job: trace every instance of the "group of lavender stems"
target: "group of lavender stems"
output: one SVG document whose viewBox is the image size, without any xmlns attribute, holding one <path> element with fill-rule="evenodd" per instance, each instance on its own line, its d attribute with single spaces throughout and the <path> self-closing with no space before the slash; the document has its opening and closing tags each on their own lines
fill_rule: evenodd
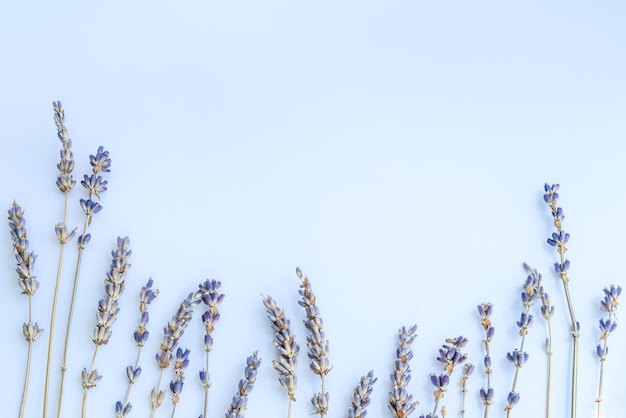
<svg viewBox="0 0 626 418">
<path fill-rule="evenodd" d="M 205 392 L 203 417 L 207 416 L 209 382 L 208 378 L 209 356 L 213 344 L 212 333 L 219 316 L 217 307 L 225 296 L 219 292 L 220 282 L 206 281 L 180 305 L 178 312 L 168 324 L 157 361 L 161 370 L 159 382 L 152 392 L 152 417 L 162 402 L 164 393 L 160 388 L 163 372 L 175 357 L 175 371 L 178 377 L 170 386 L 173 393 L 173 417 L 184 377 L 183 369 L 187 365 L 189 352 L 178 347 L 178 341 L 192 316 L 192 307 L 202 301 L 209 307 L 202 317 L 205 328 L 205 368 L 199 374 Z M 63 218 L 54 228 L 60 244 L 58 265 L 50 321 L 43 404 L 43 418 L 47 416 L 52 350 L 65 246 L 76 235 L 77 227 L 68 233 L 67 218 L 69 194 L 76 182 L 73 177 L 74 164 L 72 146 L 65 124 L 65 115 L 61 102 L 53 102 L 54 118 L 62 148 L 56 185 L 64 195 Z M 78 253 L 65 332 L 57 409 L 57 418 L 61 415 L 64 383 L 71 328 L 83 253 L 92 236 L 87 232 L 94 215 L 101 210 L 100 194 L 107 190 L 107 183 L 100 174 L 109 172 L 111 163 L 107 152 L 100 146 L 96 154 L 89 156 L 93 174 L 85 175 L 81 183 L 87 191 L 87 198 L 79 201 L 85 216 L 82 233 L 78 238 Z M 34 274 L 35 253 L 28 251 L 28 241 L 22 209 L 14 202 L 9 211 L 9 221 L 13 240 L 20 286 L 28 298 L 28 323 L 24 324 L 24 335 L 29 344 L 23 392 L 19 417 L 24 417 L 29 381 L 33 342 L 44 332 L 32 320 L 32 297 L 39 286 Z M 529 273 L 522 295 L 524 310 L 517 324 L 521 338 L 520 348 L 506 355 L 515 367 L 512 387 L 507 397 L 507 418 L 520 397 L 515 389 L 519 371 L 529 357 L 523 349 L 525 337 L 534 319 L 529 309 L 537 298 L 542 301 L 541 311 L 548 324 L 548 337 L 545 344 L 548 360 L 546 414 L 549 418 L 551 381 L 552 334 L 550 320 L 554 312 L 548 294 L 544 291 L 539 272 L 524 264 Z M 558 206 L 558 184 L 544 186 L 544 200 L 550 209 L 556 231 L 546 242 L 556 248 L 559 259 L 553 267 L 562 282 L 571 323 L 572 349 L 571 394 L 570 417 L 576 418 L 578 367 L 578 350 L 580 327 L 575 317 L 569 287 L 570 262 L 565 256 L 570 235 L 562 230 L 563 209 Z M 128 255 L 128 239 L 119 239 L 105 287 L 107 296 L 100 303 L 97 325 L 93 340 L 95 347 L 90 369 L 83 370 L 83 418 L 85 414 L 87 390 L 97 384 L 101 377 L 94 368 L 98 347 L 106 343 L 118 310 L 117 301 L 123 290 Z M 326 376 L 332 368 L 328 361 L 328 342 L 324 336 L 323 325 L 308 278 L 297 268 L 297 275 L 301 279 L 299 304 L 304 307 L 306 316 L 304 323 L 309 333 L 307 337 L 311 370 L 321 378 L 321 392 L 314 395 L 311 401 L 318 415 L 324 418 L 328 412 L 329 395 L 326 391 Z M 280 375 L 279 381 L 289 395 L 288 418 L 295 400 L 297 355 L 299 350 L 284 314 L 270 296 L 263 300 L 275 334 L 274 344 L 281 355 L 272 363 Z M 413 412 L 417 404 L 405 390 L 410 378 L 408 362 L 412 356 L 410 347 L 415 337 L 415 326 L 400 329 L 395 370 L 392 376 L 392 390 L 389 394 L 389 409 L 395 417 L 406 417 Z M 596 351 L 601 361 L 597 399 L 597 418 L 602 416 L 604 366 L 608 352 L 607 339 L 617 326 L 615 313 L 622 288 L 612 285 L 605 289 L 601 307 L 608 317 L 600 320 L 601 337 Z M 446 340 L 437 359 L 444 364 L 445 374 L 431 376 L 431 382 L 436 386 L 434 410 L 427 416 L 436 416 L 438 405 L 446 390 L 454 366 L 463 363 L 466 357 L 459 350 L 468 340 L 459 338 Z M 116 405 L 117 417 L 125 417 L 130 410 L 129 396 L 131 387 L 142 370 L 138 365 L 142 346 L 148 335 L 145 325 L 148 317 L 146 307 L 159 292 L 151 290 L 152 280 L 142 289 L 140 310 L 143 319 L 135 335 L 138 351 L 136 363 L 127 369 L 129 384 L 124 400 Z M 478 309 L 485 332 L 484 346 L 486 354 L 484 360 L 487 384 L 480 392 L 486 418 L 494 397 L 489 376 L 492 372 L 489 346 L 494 330 L 489 318 L 492 311 L 492 304 L 480 304 Z M 255 352 L 248 360 L 245 378 L 242 382 L 227 416 L 242 416 L 247 392 L 252 388 L 260 360 Z M 375 380 L 371 371 L 354 390 L 350 417 L 363 417 Z M 463 406 L 460 414 L 464 415 L 465 384 L 474 367 L 467 364 L 462 378 Z"/>
</svg>

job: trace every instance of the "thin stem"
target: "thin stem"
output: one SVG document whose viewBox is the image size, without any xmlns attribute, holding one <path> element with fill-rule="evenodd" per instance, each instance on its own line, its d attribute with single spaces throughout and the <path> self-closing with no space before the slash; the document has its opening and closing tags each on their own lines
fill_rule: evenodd
<svg viewBox="0 0 626 418">
<path fill-rule="evenodd" d="M 67 359 L 69 340 L 72 322 L 78 282 L 79 277 L 84 246 L 79 244 L 78 255 L 75 272 L 70 305 L 66 327 L 63 355 L 61 370 L 61 379 L 59 393 L 57 412 L 57 418 L 60 418 L 61 414 L 62 401 L 64 385 L 64 379 L 67 368 Z M 91 221 L 91 216 L 87 214 L 83 230 L 83 237 L 85 236 L 88 227 Z"/>
<path fill-rule="evenodd" d="M 207 376 L 207 382 L 204 388 L 204 411 L 203 418 L 207 418 L 208 408 L 208 392 L 209 388 L 208 383 L 208 378 Z M 208 376 L 209 370 L 209 356 L 210 350 L 206 350 L 206 357 L 205 368 L 207 375 Z"/>
<path fill-rule="evenodd" d="M 43 410 L 42 414 L 43 418 L 47 418 L 48 390 L 49 392 L 50 374 L 55 322 L 58 297 L 59 293 L 63 262 L 64 258 L 65 240 L 60 240 L 60 250 L 55 287 L 52 306 L 49 330 L 49 337 L 47 355 L 44 387 Z M 64 194 L 64 203 L 63 220 L 61 225 L 62 231 L 66 230 L 67 209 L 69 192 L 67 190 Z"/>
<path fill-rule="evenodd" d="M 129 384 L 125 395 L 124 402 L 122 403 L 122 407 L 123 407 L 127 404 L 133 384 L 135 384 L 129 380 Z M 140 357 L 141 353 L 141 350 L 142 346 L 138 346 L 138 350 L 136 359 L 134 367 L 134 370 L 136 370 L 139 364 Z"/>
<path fill-rule="evenodd" d="M 439 399 L 436 399 L 432 414 L 430 415 L 435 416 L 438 406 L 439 403 Z"/>
<path fill-rule="evenodd" d="M 32 349 L 33 341 L 28 341 L 28 347 L 27 360 L 25 372 L 24 385 L 19 417 L 23 418 L 26 405 L 27 396 L 29 383 L 30 373 L 32 354 Z M 28 314 L 29 318 L 28 324 L 30 325 L 32 322 L 32 295 L 28 294 Z"/>
<path fill-rule="evenodd" d="M 157 392 L 156 393 L 158 398 L 158 395 L 160 391 L 160 387 L 162 379 L 164 369 L 162 368 L 161 367 L 160 372 L 157 386 L 156 388 Z M 157 407 L 158 408 L 154 402 L 152 405 L 151 418 L 154 418 Z"/>
<path fill-rule="evenodd" d="M 600 371 L 598 391 L 598 396 L 596 400 L 597 406 L 597 413 L 596 417 L 601 418 L 602 414 L 603 390 L 603 384 L 604 368 L 605 358 L 601 356 L 600 361 Z M 607 340 L 604 338 L 603 351 L 601 352 L 606 353 Z"/>
<path fill-rule="evenodd" d="M 176 403 L 174 403 L 173 406 L 172 411 L 171 418 L 174 418 L 175 413 L 176 409 Z"/>
<path fill-rule="evenodd" d="M 322 391 L 322 395 L 324 398 L 326 393 L 325 384 L 325 374 L 322 374 L 321 377 Z M 326 414 L 322 411 L 320 414 L 320 418 L 324 418 Z"/>
<path fill-rule="evenodd" d="M 549 418 L 550 414 L 551 385 L 552 355 L 552 340 L 551 323 L 549 319 L 547 320 L 548 326 L 548 349 L 547 353 L 548 359 L 547 384 L 546 395 L 546 418 Z"/>
<path fill-rule="evenodd" d="M 576 416 L 577 395 L 578 367 L 577 369 L 578 361 L 578 353 L 579 333 L 576 319 L 575 318 L 567 281 L 563 280 L 563 284 L 571 320 L 572 324 L 573 353 L 571 386 L 571 418 L 575 418 Z M 565 255 L 561 254 L 562 265 L 563 264 Z"/>
</svg>

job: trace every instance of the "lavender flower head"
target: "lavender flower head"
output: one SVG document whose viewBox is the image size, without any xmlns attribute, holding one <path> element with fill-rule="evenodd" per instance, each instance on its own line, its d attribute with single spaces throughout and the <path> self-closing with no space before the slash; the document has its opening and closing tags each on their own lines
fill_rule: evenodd
<svg viewBox="0 0 626 418">
<path fill-rule="evenodd" d="M 439 349 L 439 355 L 436 360 L 443 364 L 443 368 L 447 373 L 450 376 L 457 365 L 462 364 L 466 361 L 467 357 L 468 356 L 459 350 L 467 344 L 468 340 L 462 336 L 458 336 L 460 337 L 446 339 L 446 344 L 443 344 L 441 349 Z"/>
<path fill-rule="evenodd" d="M 370 403 L 370 397 L 373 390 L 373 386 L 377 380 L 374 376 L 373 371 L 369 371 L 366 376 L 361 377 L 360 384 L 354 388 L 352 397 L 351 398 L 351 405 L 348 411 L 348 418 L 365 418 L 367 414 L 366 408 Z"/>
<path fill-rule="evenodd" d="M 396 351 L 396 359 L 394 365 L 394 373 L 391 375 L 392 389 L 389 393 L 388 408 L 395 418 L 405 418 L 412 414 L 419 403 L 413 400 L 413 396 L 408 393 L 406 388 L 411 379 L 409 363 L 413 356 L 413 352 L 411 350 L 411 346 L 416 337 L 416 324 L 408 328 L 402 327 L 398 333 L 398 347 Z"/>
<path fill-rule="evenodd" d="M 57 135 L 62 144 L 62 148 L 60 152 L 60 162 L 56 165 L 60 173 L 57 177 L 56 184 L 60 191 L 66 193 L 70 191 L 76 183 L 73 178 L 72 173 L 74 166 L 73 154 L 71 149 L 72 143 L 65 126 L 65 114 L 61 102 L 57 101 L 53 101 L 54 119 L 57 129 Z"/>
<path fill-rule="evenodd" d="M 106 275 L 105 284 L 105 297 L 99 301 L 96 325 L 94 332 L 93 342 L 97 345 L 106 345 L 111 335 L 110 329 L 115 322 L 119 311 L 118 300 L 121 296 L 125 288 L 125 279 L 127 272 L 130 267 L 128 260 L 132 252 L 129 248 L 129 241 L 128 237 L 118 237 L 117 242 L 117 248 L 111 252 L 112 256 L 111 266 Z"/>
<path fill-rule="evenodd" d="M 253 355 L 247 358 L 247 363 L 244 374 L 244 379 L 240 380 L 238 390 L 233 397 L 231 404 L 225 415 L 226 418 L 244 418 L 244 413 L 247 409 L 247 402 L 249 394 L 254 386 L 258 369 L 261 363 L 261 358 L 258 357 L 258 352 L 254 352 Z"/>
<path fill-rule="evenodd" d="M 297 386 L 297 378 L 296 374 L 297 362 L 297 357 L 300 348 L 295 339 L 290 327 L 290 322 L 285 316 L 283 309 L 277 306 L 273 298 L 268 295 L 263 301 L 267 311 L 267 315 L 272 324 L 272 328 L 275 332 L 274 345 L 279 353 L 278 359 L 272 361 L 273 367 L 280 375 L 279 380 L 280 384 L 286 390 L 291 401 L 295 401 L 295 393 Z"/>
<path fill-rule="evenodd" d="M 18 282 L 23 294 L 30 296 L 34 295 L 39 286 L 39 284 L 34 273 L 34 266 L 36 258 L 35 252 L 28 252 L 29 244 L 28 236 L 25 224 L 24 212 L 20 206 L 14 201 L 11 207 L 8 211 L 8 215 L 10 231 L 13 242 L 13 250 L 17 263 L 16 271 L 18 275 Z"/>
<path fill-rule="evenodd" d="M 140 315 L 140 322 L 133 336 L 135 341 L 139 347 L 142 347 L 149 337 L 149 333 L 147 329 L 147 324 L 149 320 L 148 306 L 156 297 L 159 293 L 158 289 L 152 290 L 153 280 L 149 279 L 146 285 L 140 290 L 140 303 L 139 307 Z"/>
<path fill-rule="evenodd" d="M 325 390 L 325 377 L 332 368 L 328 360 L 329 344 L 325 337 L 323 329 L 323 324 L 318 307 L 316 305 L 316 297 L 312 290 L 308 277 L 304 276 L 299 268 L 296 268 L 296 274 L 302 281 L 299 292 L 301 300 L 297 303 L 305 309 L 306 317 L 304 321 L 305 326 L 309 332 L 307 336 L 308 357 L 311 360 L 310 367 L 313 372 L 321 377 L 322 381 L 322 392 L 314 395 L 311 401 L 317 413 L 323 417 L 328 411 L 329 395 Z"/>
<path fill-rule="evenodd" d="M 185 377 L 184 374 L 184 369 L 189 365 L 189 358 L 190 350 L 187 349 L 183 350 L 182 348 L 178 347 L 176 352 L 174 370 L 176 375 L 176 379 L 170 382 L 170 389 L 172 392 L 172 402 L 175 406 L 180 400 L 180 395 L 182 391 Z"/>
</svg>

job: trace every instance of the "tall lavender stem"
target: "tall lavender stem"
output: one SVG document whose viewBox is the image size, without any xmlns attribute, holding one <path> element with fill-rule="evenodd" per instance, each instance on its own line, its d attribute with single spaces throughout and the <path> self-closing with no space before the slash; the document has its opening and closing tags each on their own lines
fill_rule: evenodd
<svg viewBox="0 0 626 418">
<path fill-rule="evenodd" d="M 36 257 L 35 253 L 28 251 L 29 244 L 27 232 L 25 226 L 24 212 L 20 206 L 14 201 L 12 206 L 8 211 L 9 226 L 11 230 L 11 236 L 13 240 L 13 251 L 17 261 L 18 284 L 22 290 L 22 294 L 28 295 L 28 322 L 23 324 L 23 333 L 28 345 L 27 357 L 22 398 L 20 406 L 19 418 L 23 418 L 25 410 L 29 385 L 33 342 L 43 334 L 43 329 L 39 328 L 37 323 L 32 323 L 32 297 L 40 285 L 34 274 L 34 265 Z"/>
<path fill-rule="evenodd" d="M 215 326 L 220 317 L 218 305 L 221 304 L 225 296 L 224 294 L 220 293 L 221 282 L 213 280 L 207 280 L 198 287 L 202 295 L 201 300 L 208 308 L 202 315 L 202 320 L 205 327 L 205 333 L 204 340 L 206 357 L 205 358 L 205 369 L 199 372 L 199 376 L 204 390 L 204 400 L 203 417 L 206 418 L 208 413 L 209 388 L 211 384 L 209 380 L 209 357 L 213 344 L 213 339 L 212 335 Z"/>
<path fill-rule="evenodd" d="M 559 277 L 562 281 L 571 322 L 571 335 L 573 340 L 572 347 L 572 366 L 570 408 L 571 414 L 571 418 L 576 418 L 577 411 L 578 357 L 580 332 L 579 325 L 575 317 L 574 311 L 569 289 L 569 277 L 568 272 L 570 265 L 570 261 L 565 259 L 566 245 L 569 239 L 569 234 L 562 231 L 562 222 L 564 218 L 562 207 L 558 207 L 558 194 L 559 184 L 550 185 L 544 184 L 544 199 L 551 211 L 556 232 L 552 234 L 552 238 L 547 240 L 549 245 L 556 247 L 559 258 L 559 262 L 555 263 L 555 269 Z"/>
<path fill-rule="evenodd" d="M 130 266 L 128 259 L 132 253 L 129 247 L 129 241 L 128 237 L 122 238 L 118 236 L 117 243 L 117 248 L 112 251 L 112 259 L 109 271 L 107 272 L 105 281 L 105 297 L 99 301 L 96 324 L 92 341 L 95 345 L 93 358 L 89 370 L 83 369 L 82 377 L 83 395 L 82 414 L 82 418 L 86 418 L 86 405 L 88 390 L 96 386 L 102 377 L 95 368 L 95 362 L 99 347 L 107 344 L 111 335 L 110 329 L 116 321 L 119 310 L 119 306 L 118 301 L 122 294 L 125 288 L 125 279 Z"/>
<path fill-rule="evenodd" d="M 75 184 L 72 173 L 74 166 L 73 154 L 71 149 L 72 143 L 65 126 L 65 117 L 64 110 L 60 101 L 53 102 L 54 115 L 54 119 L 57 129 L 57 135 L 62 145 L 62 149 L 60 152 L 60 161 L 57 167 L 60 173 L 57 177 L 56 184 L 59 189 L 64 195 L 63 217 L 62 222 L 55 225 L 55 231 L 60 244 L 59 256 L 50 321 L 45 373 L 44 393 L 42 414 L 43 418 L 47 418 L 47 410 L 49 387 L 51 364 L 55 325 L 56 311 L 63 267 L 65 244 L 73 238 L 76 232 L 76 227 L 72 232 L 68 233 L 66 224 L 69 193 Z"/>
<path fill-rule="evenodd" d="M 129 401 L 131 390 L 136 380 L 140 375 L 142 370 L 139 364 L 142 349 L 149 336 L 147 328 L 147 324 L 149 320 L 148 305 L 160 294 L 158 289 L 152 290 L 153 280 L 149 279 L 146 285 L 140 290 L 140 302 L 139 306 L 140 316 L 140 321 L 138 326 L 133 335 L 133 337 L 138 347 L 137 354 L 134 366 L 131 365 L 126 368 L 128 383 L 127 391 L 123 400 L 116 403 L 116 418 L 123 418 L 128 415 L 132 407 Z"/>
<path fill-rule="evenodd" d="M 491 340 L 495 332 L 495 329 L 492 325 L 490 317 L 493 310 L 493 305 L 490 303 L 484 303 L 477 305 L 478 312 L 481 318 L 481 325 L 485 331 L 485 337 L 482 341 L 484 346 L 485 352 L 484 363 L 486 378 L 486 388 L 480 388 L 480 395 L 484 408 L 483 418 L 487 418 L 488 414 L 489 408 L 493 403 L 494 390 L 491 386 L 491 376 L 492 372 L 491 365 L 490 346 Z"/>
<path fill-rule="evenodd" d="M 603 289 L 604 294 L 604 298 L 601 302 L 601 311 L 608 313 L 606 319 L 600 319 L 599 326 L 602 332 L 600 336 L 600 342 L 597 347 L 597 354 L 600 359 L 600 373 L 598 387 L 598 395 L 596 399 L 597 409 L 596 418 L 602 418 L 603 390 L 604 367 L 608 351 L 608 347 L 607 342 L 610 335 L 614 332 L 617 327 L 617 319 L 615 314 L 618 304 L 618 299 L 622 290 L 620 286 L 610 285 L 610 287 Z"/>
<path fill-rule="evenodd" d="M 90 155 L 90 162 L 93 174 L 89 176 L 85 175 L 84 180 L 80 183 L 87 189 L 88 195 L 88 199 L 80 199 L 80 204 L 82 209 L 86 216 L 82 232 L 78 239 L 78 254 L 73 283 L 70 304 L 66 326 L 63 353 L 59 391 L 57 413 L 57 418 L 61 416 L 63 394 L 65 373 L 67 369 L 67 359 L 69 342 L 74 309 L 82 260 L 83 252 L 91 237 L 87 230 L 91 223 L 93 215 L 100 211 L 102 207 L 94 198 L 100 199 L 100 193 L 107 190 L 107 181 L 102 179 L 99 172 L 109 172 L 111 163 L 108 152 L 106 152 L 101 145 L 95 155 Z"/>
</svg>

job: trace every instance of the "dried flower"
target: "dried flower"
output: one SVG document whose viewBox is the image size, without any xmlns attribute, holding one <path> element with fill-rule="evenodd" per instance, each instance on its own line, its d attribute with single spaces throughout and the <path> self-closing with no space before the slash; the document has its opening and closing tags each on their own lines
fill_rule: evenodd
<svg viewBox="0 0 626 418">
<path fill-rule="evenodd" d="M 273 367 L 279 374 L 279 382 L 286 391 L 289 397 L 289 411 L 291 411 L 292 402 L 296 402 L 295 393 L 297 386 L 297 377 L 296 373 L 297 363 L 297 357 L 300 347 L 296 342 L 295 337 L 291 331 L 290 322 L 285 316 L 284 311 L 279 307 L 270 295 L 262 300 L 267 310 L 267 315 L 272 324 L 272 328 L 275 332 L 274 345 L 279 353 L 278 359 L 272 361 Z"/>
<path fill-rule="evenodd" d="M 254 352 L 251 356 L 247 358 L 247 363 L 244 374 L 244 379 L 240 380 L 238 389 L 233 398 L 230 406 L 225 415 L 226 418 L 244 418 L 244 413 L 247 408 L 247 402 L 250 391 L 253 389 L 258 369 L 261 363 L 261 360 L 258 356 L 258 352 Z"/>
<path fill-rule="evenodd" d="M 126 368 L 128 384 L 124 400 L 116 402 L 116 418 L 125 418 L 131 410 L 132 406 L 129 400 L 131 390 L 137 379 L 140 375 L 142 370 L 139 364 L 142 349 L 149 336 L 147 328 L 147 324 L 149 320 L 148 306 L 156 297 L 159 293 L 158 289 L 152 290 L 153 280 L 149 279 L 146 285 L 142 287 L 139 296 L 140 301 L 139 305 L 140 317 L 140 322 L 133 335 L 134 340 L 138 347 L 137 355 L 134 366 L 130 365 Z"/>
<path fill-rule="evenodd" d="M 354 388 L 352 397 L 351 398 L 351 405 L 348 411 L 348 418 L 365 418 L 367 414 L 366 408 L 370 403 L 370 397 L 373 390 L 373 386 L 377 380 L 373 375 L 373 371 L 369 371 L 366 376 L 361 377 L 360 384 Z"/>
<path fill-rule="evenodd" d="M 325 416 L 328 410 L 329 396 L 325 389 L 325 377 L 332 368 L 328 360 L 329 344 L 325 337 L 323 329 L 323 322 L 320 316 L 319 310 L 316 304 L 316 297 L 312 290 L 308 277 L 304 276 L 298 267 L 295 272 L 301 281 L 299 293 L 302 299 L 297 303 L 305 309 L 306 317 L 304 321 L 305 326 L 309 332 L 307 336 L 308 357 L 311 360 L 310 367 L 313 372 L 321 377 L 322 384 L 322 388 L 321 392 L 314 395 L 311 401 L 316 411 L 322 418 Z"/>
<path fill-rule="evenodd" d="M 57 129 L 57 135 L 62 144 L 62 149 L 60 152 L 60 161 L 57 167 L 60 173 L 57 177 L 56 184 L 60 191 L 66 193 L 70 191 L 75 184 L 72 174 L 74 166 L 73 154 L 71 149 L 72 143 L 65 126 L 65 115 L 64 110 L 60 101 L 53 101 L 54 119 Z"/>
<path fill-rule="evenodd" d="M 392 389 L 389 393 L 388 408 L 395 418 L 405 418 L 412 414 L 419 402 L 413 400 L 413 396 L 407 393 L 406 387 L 411 379 L 409 363 L 413 356 L 411 346 L 415 339 L 417 326 L 413 325 L 407 329 L 403 327 L 399 330 L 398 341 L 398 347 L 396 351 L 396 359 L 394 365 L 394 373 L 391 375 Z"/>
</svg>

